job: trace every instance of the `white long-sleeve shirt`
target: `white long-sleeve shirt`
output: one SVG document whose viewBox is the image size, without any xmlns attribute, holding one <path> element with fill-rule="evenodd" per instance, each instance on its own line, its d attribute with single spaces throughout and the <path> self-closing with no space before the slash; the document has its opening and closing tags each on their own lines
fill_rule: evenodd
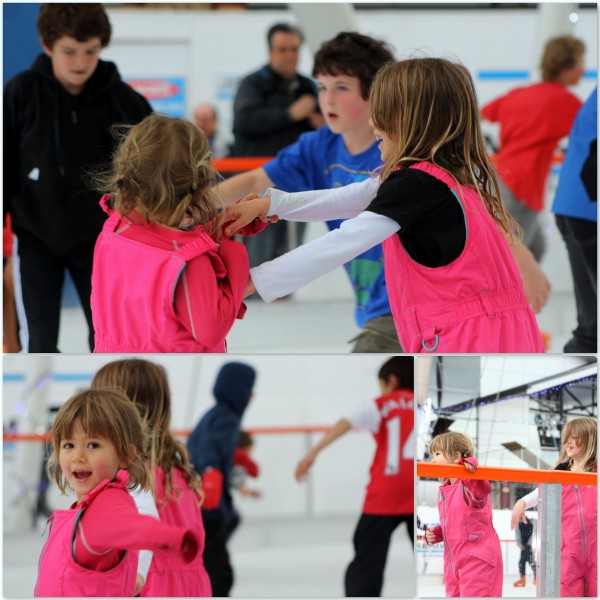
<svg viewBox="0 0 600 600">
<path fill-rule="evenodd" d="M 288 193 L 270 189 L 271 201 L 268 216 L 276 215 L 287 220 L 312 221 L 347 218 L 340 227 L 271 261 L 262 264 L 250 270 L 252 280 L 260 296 L 267 302 L 291 293 L 385 240 L 401 229 L 393 219 L 364 210 L 375 196 L 379 185 L 379 179 L 368 179 L 362 182 L 328 190 Z"/>
</svg>

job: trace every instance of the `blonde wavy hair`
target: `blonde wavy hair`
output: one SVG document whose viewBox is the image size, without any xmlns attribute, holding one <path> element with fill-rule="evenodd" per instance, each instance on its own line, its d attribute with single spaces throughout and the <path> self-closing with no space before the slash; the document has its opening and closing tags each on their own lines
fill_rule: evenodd
<svg viewBox="0 0 600 600">
<path fill-rule="evenodd" d="M 572 466 L 572 459 L 569 458 L 564 447 L 566 440 L 570 437 L 574 437 L 577 441 L 577 445 L 583 445 L 585 449 L 583 459 L 584 471 L 589 472 L 596 472 L 597 466 L 598 422 L 594 419 L 586 417 L 582 417 L 567 421 L 564 426 L 561 433 L 561 450 L 556 465 L 567 462 Z"/>
<path fill-rule="evenodd" d="M 149 434 L 149 458 L 152 481 L 151 487 L 155 495 L 155 473 L 157 465 L 163 468 L 165 477 L 164 486 L 165 502 L 171 499 L 178 500 L 183 492 L 172 485 L 172 473 L 174 468 L 179 468 L 189 488 L 195 492 L 200 500 L 203 496 L 200 476 L 192 469 L 187 448 L 171 434 L 171 394 L 166 371 L 163 366 L 143 359 L 124 359 L 110 362 L 98 370 L 92 381 L 91 388 L 120 388 L 135 405 Z"/>
<path fill-rule="evenodd" d="M 370 94 L 372 118 L 375 126 L 395 142 L 395 148 L 381 169 L 381 181 L 386 180 L 395 169 L 408 167 L 422 161 L 429 161 L 446 171 L 458 184 L 472 187 L 478 192 L 488 211 L 505 233 L 521 235 L 521 229 L 504 208 L 496 172 L 487 153 L 481 128 L 476 90 L 470 73 L 464 66 L 442 58 L 423 57 L 392 62 L 382 67 L 375 77 Z"/>
<path fill-rule="evenodd" d="M 111 193 L 111 206 L 120 214 L 134 220 L 136 214 L 150 223 L 176 228 L 186 216 L 191 220 L 190 226 L 203 225 L 209 233 L 213 233 L 220 224 L 219 216 L 222 210 L 222 204 L 217 194 L 212 189 L 219 176 L 212 166 L 209 144 L 205 135 L 196 125 L 184 119 L 157 114 L 151 114 L 134 126 L 120 125 L 113 127 L 113 132 L 119 141 L 110 170 L 90 175 L 95 187 L 102 193 Z"/>
<path fill-rule="evenodd" d="M 431 454 L 435 452 L 442 452 L 445 457 L 449 460 L 453 459 L 454 454 L 458 452 L 462 458 L 474 457 L 475 450 L 471 440 L 467 435 L 457 432 L 449 432 L 440 434 L 433 438 L 429 446 L 429 451 Z"/>
<path fill-rule="evenodd" d="M 131 402 L 122 391 L 113 389 L 95 389 L 83 391 L 70 398 L 59 410 L 52 428 L 52 452 L 48 461 L 47 470 L 50 479 L 55 481 L 63 494 L 70 488 L 60 466 L 59 458 L 62 441 L 72 436 L 74 427 L 79 424 L 88 437 L 99 437 L 108 440 L 115 446 L 119 461 L 126 463 L 130 478 L 129 487 L 132 489 L 138 486 L 143 490 L 149 489 L 150 479 L 146 464 L 146 454 L 147 440 L 139 413 Z"/>
</svg>

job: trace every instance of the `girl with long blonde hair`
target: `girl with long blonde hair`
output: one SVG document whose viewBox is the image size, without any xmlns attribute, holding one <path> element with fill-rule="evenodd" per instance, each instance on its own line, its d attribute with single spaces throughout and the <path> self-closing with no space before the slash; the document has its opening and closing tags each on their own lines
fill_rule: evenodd
<svg viewBox="0 0 600 600">
<path fill-rule="evenodd" d="M 532 310 L 528 303 L 519 271 L 525 264 L 544 289 L 546 280 L 520 243 L 518 227 L 503 207 L 495 171 L 485 150 L 474 83 L 466 67 L 441 58 L 415 58 L 386 64 L 375 77 L 370 94 L 373 133 L 380 141 L 380 151 L 384 164 L 377 178 L 331 190 L 288 194 L 273 190 L 264 198 L 244 202 L 228 209 L 229 234 L 261 212 L 292 220 L 350 218 L 340 228 L 280 258 L 252 269 L 247 293 L 256 290 L 267 302 L 292 291 L 383 241 L 386 283 L 400 344 L 406 352 L 544 352 L 542 339 Z"/>
<path fill-rule="evenodd" d="M 560 592 L 560 597 L 597 597 L 597 542 L 598 538 L 597 525 L 597 487 L 573 484 L 562 484 L 562 494 Z M 598 424 L 596 419 L 588 417 L 579 417 L 566 422 L 561 431 L 561 450 L 554 469 L 577 472 L 597 473 Z M 520 521 L 524 522 L 525 511 L 537 505 L 538 499 L 538 489 L 518 500 L 513 508 L 510 527 L 516 528 Z"/>
<path fill-rule="evenodd" d="M 109 362 L 97 371 L 92 382 L 93 387 L 122 389 L 137 409 L 149 437 L 148 464 L 150 475 L 150 487 L 158 512 L 158 517 L 162 523 L 187 527 L 192 531 L 200 550 L 194 561 L 186 563 L 176 557 L 154 552 L 149 567 L 138 568 L 138 572 L 146 581 L 141 588 L 140 596 L 165 597 L 181 596 L 194 597 L 212 596 L 210 581 L 203 562 L 203 552 L 205 541 L 205 533 L 200 510 L 203 498 L 200 477 L 191 466 L 187 449 L 184 444 L 176 439 L 171 432 L 171 394 L 166 369 L 160 365 L 143 359 L 125 359 Z"/>
</svg>

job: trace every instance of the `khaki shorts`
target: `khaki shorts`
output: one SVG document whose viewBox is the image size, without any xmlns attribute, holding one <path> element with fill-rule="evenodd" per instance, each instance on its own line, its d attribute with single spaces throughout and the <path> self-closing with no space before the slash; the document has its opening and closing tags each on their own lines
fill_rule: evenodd
<svg viewBox="0 0 600 600">
<path fill-rule="evenodd" d="M 398 340 L 398 336 L 392 315 L 391 314 L 373 318 L 367 322 L 360 334 L 350 341 L 355 343 L 351 353 L 402 353 L 403 351 Z"/>
</svg>

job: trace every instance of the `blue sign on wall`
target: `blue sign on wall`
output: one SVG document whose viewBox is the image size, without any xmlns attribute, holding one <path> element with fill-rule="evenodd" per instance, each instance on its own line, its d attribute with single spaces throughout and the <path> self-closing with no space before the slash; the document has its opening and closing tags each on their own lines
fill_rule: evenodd
<svg viewBox="0 0 600 600">
<path fill-rule="evenodd" d="M 155 112 L 166 114 L 176 117 L 186 117 L 185 94 L 185 78 L 162 77 L 150 78 L 146 78 L 132 79 L 127 80 L 128 84 L 147 99 Z"/>
</svg>

